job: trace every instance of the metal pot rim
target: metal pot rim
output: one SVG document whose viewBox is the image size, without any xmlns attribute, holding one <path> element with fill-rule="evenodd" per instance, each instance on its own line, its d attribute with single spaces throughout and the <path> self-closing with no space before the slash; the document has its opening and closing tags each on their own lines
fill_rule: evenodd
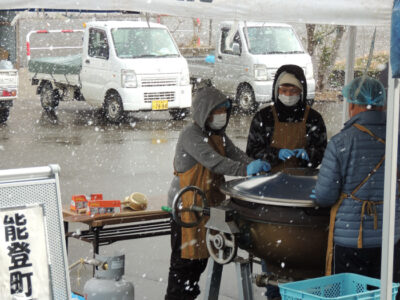
<svg viewBox="0 0 400 300">
<path fill-rule="evenodd" d="M 220 188 L 221 192 L 230 197 L 244 201 L 266 205 L 297 207 L 315 207 L 314 201 L 308 197 L 315 185 L 318 171 L 314 170 L 298 168 L 299 169 L 291 169 L 273 174 L 261 175 L 253 177 L 241 178 L 228 181 L 221 185 Z M 265 187 L 271 188 L 280 188 L 286 195 L 286 197 L 282 197 L 279 193 L 271 193 L 269 189 L 265 189 Z M 290 196 L 290 199 L 287 192 L 290 190 L 299 198 L 295 199 Z M 251 184 L 247 187 L 245 187 L 246 183 L 253 183 L 253 187 Z"/>
</svg>

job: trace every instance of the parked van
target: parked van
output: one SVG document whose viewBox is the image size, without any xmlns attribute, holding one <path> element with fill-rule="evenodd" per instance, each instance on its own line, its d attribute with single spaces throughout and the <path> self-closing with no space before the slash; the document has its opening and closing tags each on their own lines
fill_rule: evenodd
<svg viewBox="0 0 400 300">
<path fill-rule="evenodd" d="M 309 99 L 313 99 L 315 95 L 315 84 L 312 61 L 310 56 L 304 49 L 292 26 L 287 24 L 255 22 L 224 22 L 220 24 L 215 42 L 215 50 L 214 57 L 187 57 L 191 81 L 194 86 L 204 81 L 214 85 L 237 103 L 244 112 L 254 112 L 260 104 L 271 101 L 273 80 L 276 72 L 279 67 L 286 64 L 294 64 L 303 68 L 307 81 Z"/>
</svg>

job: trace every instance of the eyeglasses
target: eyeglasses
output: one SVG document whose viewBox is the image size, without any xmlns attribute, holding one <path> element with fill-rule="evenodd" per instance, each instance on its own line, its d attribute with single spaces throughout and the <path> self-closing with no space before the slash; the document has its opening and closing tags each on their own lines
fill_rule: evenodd
<svg viewBox="0 0 400 300">
<path fill-rule="evenodd" d="M 299 88 L 295 87 L 279 86 L 279 93 L 286 94 L 298 94 L 302 91 Z"/>
<path fill-rule="evenodd" d="M 219 107 L 221 108 L 217 108 L 212 111 L 212 114 L 219 114 L 226 113 L 227 111 L 226 107 Z"/>
</svg>

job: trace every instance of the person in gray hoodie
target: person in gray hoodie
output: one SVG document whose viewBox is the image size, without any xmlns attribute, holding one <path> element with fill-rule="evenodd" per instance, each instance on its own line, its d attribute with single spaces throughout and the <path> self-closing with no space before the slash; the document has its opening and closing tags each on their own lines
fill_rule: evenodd
<svg viewBox="0 0 400 300">
<path fill-rule="evenodd" d="M 209 206 L 217 206 L 226 198 L 219 190 L 219 186 L 224 182 L 224 175 L 237 176 L 246 176 L 269 171 L 271 167 L 267 162 L 260 160 L 252 160 L 242 151 L 234 145 L 225 132 L 229 119 L 231 108 L 230 102 L 220 91 L 213 87 L 205 87 L 197 92 L 193 102 L 193 122 L 183 129 L 178 139 L 173 165 L 174 169 L 174 175 L 168 195 L 168 203 L 170 207 L 177 192 L 188 185 L 196 186 L 203 190 L 206 195 Z M 196 298 L 200 293 L 198 282 L 202 273 L 205 269 L 209 255 L 207 249 L 205 240 L 206 230 L 204 226 L 207 218 L 203 218 L 199 225 L 193 228 L 181 228 L 175 221 L 171 219 L 171 245 L 172 249 L 167 290 L 165 300 L 191 300 Z M 182 196 L 183 207 L 190 206 L 194 194 L 187 193 Z M 181 216 L 188 222 L 192 222 L 190 213 Z"/>
</svg>

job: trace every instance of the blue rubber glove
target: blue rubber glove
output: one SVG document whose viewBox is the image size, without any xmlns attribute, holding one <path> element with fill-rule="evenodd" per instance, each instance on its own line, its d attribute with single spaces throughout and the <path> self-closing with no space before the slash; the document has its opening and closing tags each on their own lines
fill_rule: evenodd
<svg viewBox="0 0 400 300">
<path fill-rule="evenodd" d="M 271 167 L 269 163 L 265 161 L 259 159 L 254 161 L 247 165 L 247 175 L 253 175 L 262 172 L 267 172 L 271 170 Z"/>
<path fill-rule="evenodd" d="M 316 200 L 317 199 L 316 196 L 315 189 L 312 189 L 312 191 L 310 195 L 309 196 L 311 199 Z"/>
<path fill-rule="evenodd" d="M 295 152 L 293 150 L 287 149 L 280 149 L 278 155 L 279 159 L 283 160 L 283 161 L 292 157 L 295 156 Z"/>
<path fill-rule="evenodd" d="M 297 158 L 300 158 L 304 160 L 309 161 L 309 157 L 307 153 L 304 149 L 297 149 L 293 150 L 295 153 Z"/>
</svg>

